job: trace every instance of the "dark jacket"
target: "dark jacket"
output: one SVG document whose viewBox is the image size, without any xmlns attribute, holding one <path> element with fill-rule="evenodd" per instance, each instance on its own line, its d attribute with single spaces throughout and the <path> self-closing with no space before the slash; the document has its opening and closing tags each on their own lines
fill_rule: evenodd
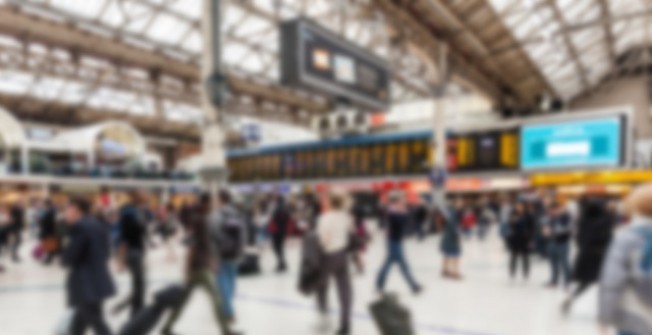
<svg viewBox="0 0 652 335">
<path fill-rule="evenodd" d="M 15 231 L 21 231 L 24 227 L 25 215 L 25 211 L 23 207 L 19 205 L 15 205 L 10 208 L 11 228 Z"/>
<path fill-rule="evenodd" d="M 190 274 L 196 271 L 212 270 L 219 256 L 215 247 L 217 243 L 210 231 L 208 224 L 209 208 L 201 205 L 196 205 L 189 213 L 188 218 L 190 237 L 190 247 L 188 253 L 187 273 Z"/>
<path fill-rule="evenodd" d="M 578 255 L 575 263 L 574 274 L 575 279 L 580 282 L 591 283 L 598 280 L 606 253 L 612 238 L 612 234 L 615 223 L 615 216 L 608 210 L 605 202 L 600 199 L 588 199 L 582 203 L 580 222 L 579 222 L 577 235 Z"/>
<path fill-rule="evenodd" d="M 528 214 L 514 214 L 511 219 L 510 224 L 507 230 L 507 241 L 508 241 L 510 250 L 514 252 L 525 252 L 529 250 L 530 246 L 534 239 L 535 231 L 535 225 L 534 218 Z"/>
<path fill-rule="evenodd" d="M 146 223 L 142 209 L 133 204 L 127 204 L 121 208 L 119 222 L 119 241 L 127 246 L 129 250 L 145 251 L 145 243 L 147 231 Z"/>
<path fill-rule="evenodd" d="M 39 238 L 43 240 L 43 239 L 52 238 L 57 236 L 57 222 L 56 211 L 54 207 L 50 206 L 46 208 L 40 220 L 40 227 Z"/>
<path fill-rule="evenodd" d="M 443 232 L 441 240 L 441 251 L 448 255 L 459 255 L 462 251 L 462 247 L 460 239 L 460 229 L 461 223 L 462 210 L 450 209 L 447 215 L 444 215 L 444 223 Z"/>
<path fill-rule="evenodd" d="M 273 225 L 271 233 L 274 235 L 283 236 L 287 235 L 291 221 L 291 217 L 290 212 L 284 202 L 285 201 L 279 201 L 275 210 L 272 216 L 272 225 Z"/>
<path fill-rule="evenodd" d="M 115 287 L 109 271 L 108 264 L 110 253 L 109 232 L 107 228 L 91 217 L 86 217 L 69 229 L 70 239 L 63 256 L 64 265 L 70 269 L 66 284 L 68 301 L 72 305 L 89 304 L 98 303 L 112 296 L 115 292 Z"/>
<path fill-rule="evenodd" d="M 404 239 L 405 232 L 411 221 L 410 214 L 406 211 L 398 210 L 389 208 L 386 215 L 387 217 L 388 230 L 387 235 L 388 240 L 392 242 L 400 242 Z"/>
<path fill-rule="evenodd" d="M 549 224 L 551 233 L 550 238 L 554 243 L 561 244 L 566 244 L 570 242 L 572 231 L 571 218 L 569 214 L 564 212 L 564 213 L 556 215 L 551 216 Z"/>
<path fill-rule="evenodd" d="M 311 294 L 317 290 L 323 282 L 324 278 L 323 253 L 317 234 L 313 232 L 309 232 L 303 239 L 302 248 L 298 287 L 300 292 L 305 295 Z"/>
</svg>

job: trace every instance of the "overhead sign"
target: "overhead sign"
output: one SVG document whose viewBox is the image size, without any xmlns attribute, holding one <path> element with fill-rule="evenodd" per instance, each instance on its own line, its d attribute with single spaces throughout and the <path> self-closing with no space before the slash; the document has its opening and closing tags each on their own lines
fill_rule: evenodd
<svg viewBox="0 0 652 335">
<path fill-rule="evenodd" d="M 521 164 L 524 170 L 566 168 L 595 167 L 616 167 L 625 163 L 625 139 L 624 135 L 625 117 L 608 117 L 607 118 L 593 119 L 560 123 L 533 125 L 523 125 L 521 136 Z"/>
<path fill-rule="evenodd" d="M 304 18 L 299 18 L 281 24 L 281 82 L 286 85 L 308 89 L 335 98 L 344 98 L 361 107 L 374 110 L 386 110 L 390 102 L 390 73 L 388 65 L 382 60 L 370 52 L 350 42 L 328 30 Z"/>
<path fill-rule="evenodd" d="M 518 129 L 508 129 L 506 130 L 498 130 L 449 135 L 448 140 L 448 170 L 451 172 L 479 172 L 502 171 L 516 171 L 519 167 L 519 157 L 518 153 L 519 149 L 518 133 Z"/>
</svg>

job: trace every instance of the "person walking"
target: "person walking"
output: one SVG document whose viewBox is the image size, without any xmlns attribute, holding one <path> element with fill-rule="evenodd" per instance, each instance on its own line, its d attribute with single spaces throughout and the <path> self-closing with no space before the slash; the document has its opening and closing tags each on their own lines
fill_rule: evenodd
<svg viewBox="0 0 652 335">
<path fill-rule="evenodd" d="M 410 224 L 410 215 L 403 194 L 397 193 L 392 193 L 389 198 L 389 202 L 386 215 L 387 225 L 387 257 L 377 277 L 377 290 L 382 293 L 383 292 L 389 271 L 394 263 L 398 264 L 405 278 L 413 292 L 417 294 L 422 291 L 422 287 L 414 278 L 411 272 L 404 253 L 403 242 L 406 231 Z"/>
<path fill-rule="evenodd" d="M 7 207 L 5 204 L 0 203 L 0 259 L 2 259 L 3 253 L 8 247 L 8 237 L 11 223 Z M 5 268 L 0 261 L 0 273 L 5 272 Z"/>
<path fill-rule="evenodd" d="M 273 247 L 277 258 L 277 263 L 276 272 L 283 272 L 287 271 L 287 266 L 285 258 L 285 242 L 290 225 L 291 217 L 290 212 L 283 197 L 280 194 L 277 198 L 274 211 L 271 218 L 271 222 L 269 227 L 272 238 Z"/>
<path fill-rule="evenodd" d="M 652 315 L 648 306 L 652 306 L 652 183 L 635 189 L 626 201 L 628 209 L 632 215 L 631 223 L 617 233 L 609 247 L 601 273 L 600 280 L 599 307 L 599 319 L 602 325 L 603 334 L 612 334 L 611 330 L 616 329 L 618 335 L 641 335 L 652 334 Z"/>
<path fill-rule="evenodd" d="M 136 191 L 129 192 L 129 198 L 128 202 L 124 204 L 120 210 L 118 225 L 119 234 L 118 239 L 119 246 L 118 253 L 118 266 L 121 271 L 127 268 L 131 276 L 132 289 L 130 297 L 122 303 L 117 305 L 115 311 L 120 310 L 128 304 L 131 308 L 131 315 L 134 316 L 137 312 L 143 308 L 146 291 L 145 264 L 144 265 L 147 234 L 147 224 L 144 218 L 140 203 L 140 194 Z"/>
<path fill-rule="evenodd" d="M 98 222 L 90 215 L 91 207 L 90 203 L 83 199 L 73 199 L 65 211 L 65 219 L 69 227 L 69 242 L 63 254 L 63 263 L 69 270 L 66 286 L 68 303 L 74 311 L 71 329 L 71 335 L 85 335 L 87 328 L 91 328 L 96 335 L 110 335 L 111 332 L 104 318 L 102 306 L 104 301 L 115 293 L 115 287 L 107 265 L 110 255 L 109 232 L 107 228 Z"/>
<path fill-rule="evenodd" d="M 358 246 L 357 250 L 352 250 L 353 254 L 354 262 L 358 271 L 358 273 L 363 274 L 365 270 L 365 263 L 363 257 L 370 239 L 369 233 L 367 229 L 365 221 L 366 217 L 366 213 L 362 204 L 358 199 L 352 207 L 350 212 L 353 219 L 354 225 L 354 230 L 355 238 L 361 243 Z"/>
<path fill-rule="evenodd" d="M 340 305 L 340 325 L 337 335 L 350 335 L 353 296 L 350 272 L 348 267 L 349 251 L 349 242 L 355 231 L 353 219 L 345 208 L 345 199 L 343 195 L 333 193 L 330 197 L 329 209 L 318 217 L 316 229 L 320 245 L 324 253 L 323 257 L 324 277 L 318 289 L 318 305 L 320 312 L 324 315 L 328 314 L 328 303 L 327 299 L 330 277 L 335 279 Z"/>
<path fill-rule="evenodd" d="M 11 223 L 8 232 L 11 244 L 11 257 L 14 262 L 20 262 L 19 252 L 22 241 L 22 236 L 25 224 L 25 211 L 24 204 L 22 199 L 18 199 L 11 207 L 10 212 L 10 221 Z"/>
<path fill-rule="evenodd" d="M 208 227 L 208 219 L 211 209 L 211 200 L 209 194 L 202 194 L 197 205 L 188 208 L 187 217 L 187 230 L 190 244 L 185 266 L 186 274 L 186 286 L 182 302 L 173 309 L 162 329 L 162 335 L 173 335 L 173 328 L 184 309 L 192 293 L 196 287 L 200 286 L 207 291 L 211 299 L 214 316 L 223 335 L 236 335 L 241 334 L 232 330 L 225 312 L 220 291 L 215 286 L 212 273 L 217 269 L 219 256 L 215 248 L 215 243 Z"/>
<path fill-rule="evenodd" d="M 443 218 L 443 233 L 441 241 L 441 250 L 443 254 L 443 266 L 442 275 L 444 278 L 448 278 L 461 281 L 462 277 L 459 270 L 459 260 L 462 254 L 461 239 L 461 219 L 464 209 L 464 203 L 462 199 L 458 199 L 453 208 L 450 209 L 449 213 L 440 213 Z"/>
<path fill-rule="evenodd" d="M 597 197 L 588 197 L 581 202 L 578 216 L 577 239 L 578 254 L 574 265 L 573 280 L 578 284 L 570 295 L 564 302 L 562 306 L 562 311 L 567 314 L 570 310 L 574 301 L 592 285 L 598 281 L 604 259 L 611 241 L 614 227 L 616 222 L 615 214 L 610 211 L 606 201 Z"/>
<path fill-rule="evenodd" d="M 44 211 L 39 220 L 39 238 L 45 253 L 44 264 L 49 265 L 59 252 L 60 244 L 61 243 L 57 225 L 57 213 L 56 208 L 51 200 L 47 199 L 45 203 Z"/>
<path fill-rule="evenodd" d="M 548 224 L 544 228 L 544 233 L 547 237 L 549 242 L 549 256 L 551 268 L 551 279 L 547 286 L 553 288 L 558 285 L 561 277 L 564 285 L 569 286 L 571 278 L 570 253 L 570 242 L 572 233 L 572 229 L 570 217 L 561 203 L 557 202 L 553 202 Z"/>
<path fill-rule="evenodd" d="M 426 223 L 428 218 L 428 211 L 422 199 L 418 198 L 416 201 L 413 211 L 414 223 L 417 235 L 419 241 L 423 241 L 426 237 L 427 232 L 426 231 L 427 227 Z"/>
<path fill-rule="evenodd" d="M 517 202 L 515 207 L 507 229 L 506 236 L 508 243 L 510 255 L 510 274 L 513 279 L 517 274 L 519 259 L 522 265 L 523 275 L 526 280 L 529 276 L 530 264 L 530 252 L 534 242 L 535 226 L 534 220 L 530 214 L 524 202 Z"/>
<path fill-rule="evenodd" d="M 221 292 L 226 315 L 231 324 L 235 323 L 234 301 L 236 292 L 236 285 L 238 273 L 238 265 L 244 254 L 244 249 L 247 244 L 248 238 L 246 222 L 243 214 L 233 205 L 230 193 L 225 191 L 221 191 L 218 196 L 218 205 L 216 209 L 210 216 L 209 221 L 213 236 L 215 236 L 216 246 L 220 258 L 219 267 L 216 276 L 216 283 Z"/>
</svg>

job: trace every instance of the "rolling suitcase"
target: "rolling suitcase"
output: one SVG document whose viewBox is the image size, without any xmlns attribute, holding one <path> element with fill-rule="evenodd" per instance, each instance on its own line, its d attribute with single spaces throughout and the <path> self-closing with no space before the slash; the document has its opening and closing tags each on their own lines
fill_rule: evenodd
<svg viewBox="0 0 652 335">
<path fill-rule="evenodd" d="M 239 266 L 239 275 L 244 276 L 250 276 L 259 274 L 261 271 L 259 261 L 259 257 L 257 253 L 245 253 Z"/>
<path fill-rule="evenodd" d="M 397 295 L 392 294 L 384 295 L 377 301 L 370 305 L 370 311 L 373 318 L 382 335 L 414 335 L 411 313 L 399 303 Z"/>
<path fill-rule="evenodd" d="M 124 325 L 118 335 L 147 335 L 153 330 L 165 311 L 181 303 L 185 293 L 185 288 L 180 285 L 173 285 L 159 291 L 155 296 L 155 300 L 153 304 L 142 309 Z"/>
</svg>

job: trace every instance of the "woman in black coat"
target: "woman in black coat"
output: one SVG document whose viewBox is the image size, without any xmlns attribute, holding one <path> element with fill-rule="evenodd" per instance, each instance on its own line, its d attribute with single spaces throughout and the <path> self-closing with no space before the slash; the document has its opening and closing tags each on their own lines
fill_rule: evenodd
<svg viewBox="0 0 652 335">
<path fill-rule="evenodd" d="M 507 238 L 510 254 L 510 273 L 512 278 L 516 276 L 519 258 L 522 262 L 523 274 L 526 280 L 528 278 L 530 268 L 529 264 L 530 252 L 533 244 L 535 231 L 533 218 L 524 202 L 518 202 L 515 206 L 507 230 Z"/>
<path fill-rule="evenodd" d="M 596 197 L 588 197 L 581 202 L 581 215 L 577 229 L 577 239 L 578 253 L 574 267 L 573 279 L 577 285 L 563 305 L 563 310 L 565 313 L 569 311 L 574 301 L 588 288 L 599 280 L 603 261 L 606 255 L 612 236 L 613 230 L 616 220 L 614 213 L 610 211 L 606 200 Z"/>
</svg>

